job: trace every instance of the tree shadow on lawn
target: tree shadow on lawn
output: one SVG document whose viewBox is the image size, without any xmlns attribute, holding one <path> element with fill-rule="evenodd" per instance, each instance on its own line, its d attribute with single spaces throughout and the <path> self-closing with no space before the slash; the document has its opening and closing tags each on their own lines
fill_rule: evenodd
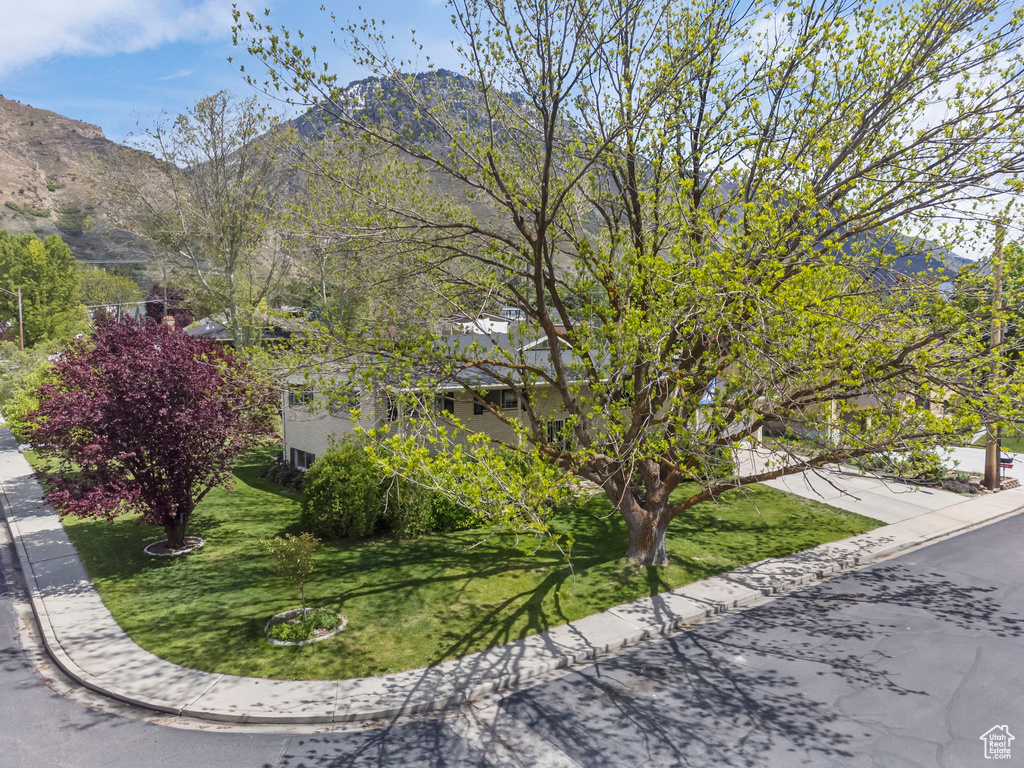
<svg viewBox="0 0 1024 768">
<path fill-rule="evenodd" d="M 79 523 L 69 527 L 94 576 L 107 589 L 103 599 L 120 610 L 116 618 L 140 643 L 176 662 L 209 670 L 280 677 L 341 677 L 344 670 L 357 669 L 359 676 L 428 665 L 520 639 L 610 607 L 714 575 L 743 563 L 793 551 L 793 542 L 812 519 L 798 511 L 764 518 L 751 513 L 746 497 L 696 507 L 669 526 L 669 565 L 665 568 L 630 565 L 623 560 L 627 537 L 625 525 L 603 497 L 553 513 L 552 526 L 557 533 L 572 532 L 576 539 L 570 562 L 550 546 L 529 554 L 516 547 L 515 535 L 481 529 L 402 540 L 384 538 L 326 543 L 306 593 L 313 605 L 336 609 L 350 617 L 349 628 L 335 639 L 296 649 L 274 649 L 263 640 L 264 622 L 277 612 L 299 606 L 298 592 L 275 579 L 257 539 L 300 529 L 294 499 L 268 494 L 251 467 L 240 467 L 235 497 L 212 494 L 195 515 L 189 532 L 207 538 L 206 548 L 182 557 L 156 558 L 143 554 L 142 547 L 160 531 L 122 521 L 98 536 L 86 535 Z M 824 541 L 820 536 L 823 517 L 806 546 Z M 769 501 L 789 498 L 782 494 L 762 496 Z M 830 538 L 839 538 L 856 531 L 835 531 Z M 89 520 L 88 527 L 107 523 Z M 345 663 L 330 657 L 346 655 Z"/>
<path fill-rule="evenodd" d="M 746 562 L 781 555 L 858 532 L 864 524 L 816 503 L 790 505 L 791 497 L 763 488 L 721 504 L 704 504 L 674 521 L 669 530 L 669 569 L 628 565 L 622 556 L 628 536 L 623 522 L 601 498 L 576 509 L 561 509 L 553 523 L 555 530 L 572 531 L 577 536 L 570 567 L 557 552 L 543 550 L 529 557 L 496 546 L 489 552 L 468 552 L 463 562 L 450 542 L 438 542 L 417 552 L 424 562 L 438 567 L 428 580 L 463 581 L 459 593 L 468 588 L 471 578 L 484 580 L 515 571 L 548 571 L 539 583 L 486 604 L 477 603 L 460 609 L 453 606 L 442 637 L 445 646 L 430 662 L 435 663 L 513 641 L 645 595 L 653 596 L 686 583 L 710 577 Z M 339 601 L 415 586 L 406 580 L 361 586 L 337 595 Z M 738 518 L 735 504 L 758 500 L 784 507 L 764 516 Z M 684 557 L 677 549 L 680 544 L 697 547 L 707 558 Z M 595 590 L 591 580 L 599 575 L 604 578 L 603 590 Z M 573 591 L 590 592 L 572 606 Z M 374 566 L 357 558 L 354 562 L 358 568 Z"/>
<path fill-rule="evenodd" d="M 332 574 L 344 582 L 363 573 L 389 571 L 397 561 L 416 573 L 416 577 L 381 578 L 332 593 L 330 599 L 343 606 L 362 600 L 411 594 L 445 583 L 452 587 L 450 599 L 441 609 L 441 648 L 429 659 L 432 664 L 505 643 L 511 642 L 630 600 L 667 591 L 678 581 L 685 583 L 714 575 L 729 566 L 711 562 L 693 562 L 670 550 L 669 557 L 676 576 L 671 582 L 661 567 L 626 565 L 623 554 L 627 537 L 621 519 L 605 515 L 595 516 L 591 509 L 561 510 L 557 526 L 575 531 L 577 537 L 570 563 L 555 549 L 546 546 L 529 555 L 511 545 L 513 535 L 499 535 L 480 543 L 487 530 L 421 538 L 413 542 L 381 541 L 375 546 L 356 547 L 348 552 L 346 571 Z M 497 591 L 493 598 L 471 592 L 487 580 L 526 577 L 543 573 L 538 583 L 509 592 Z M 718 523 L 708 514 L 690 524 L 695 529 L 714 528 Z"/>
<path fill-rule="evenodd" d="M 179 567 L 185 559 L 201 554 L 202 549 L 181 556 L 160 557 L 147 554 L 144 550 L 148 544 L 165 539 L 163 527 L 144 523 L 140 517 L 129 520 L 121 519 L 110 521 L 95 519 L 64 519 L 72 525 L 64 525 L 69 538 L 78 550 L 92 578 L 111 580 L 132 576 L 143 569 L 158 570 Z M 201 537 L 208 543 L 224 522 L 208 517 L 196 517 L 189 524 L 188 535 Z M 105 527 L 102 536 L 90 535 L 93 527 Z"/>
</svg>

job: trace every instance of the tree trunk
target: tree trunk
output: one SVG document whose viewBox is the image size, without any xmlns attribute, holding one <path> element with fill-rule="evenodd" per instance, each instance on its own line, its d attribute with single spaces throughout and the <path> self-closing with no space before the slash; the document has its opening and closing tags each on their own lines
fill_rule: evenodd
<svg viewBox="0 0 1024 768">
<path fill-rule="evenodd" d="M 233 272 L 228 273 L 228 291 L 229 307 L 228 305 L 229 323 L 232 331 L 233 341 L 233 348 L 237 350 L 245 349 L 247 340 L 243 338 L 242 324 L 239 314 L 237 295 Z"/>
<path fill-rule="evenodd" d="M 627 520 L 630 538 L 626 553 L 629 562 L 645 565 L 663 566 L 668 564 L 666 545 L 666 539 L 667 523 L 659 524 L 650 519 L 641 519 L 634 522 Z"/>
<path fill-rule="evenodd" d="M 629 542 L 626 552 L 626 556 L 629 562 L 645 565 L 667 565 L 668 561 L 665 543 L 667 529 L 670 519 L 668 515 L 667 492 L 659 494 L 654 500 L 648 497 L 645 505 L 639 504 L 632 488 L 627 485 L 618 487 L 616 506 L 626 525 L 629 532 Z"/>
<path fill-rule="evenodd" d="M 181 519 L 173 518 L 164 523 L 165 532 L 167 537 L 167 545 L 169 549 L 181 549 L 185 547 L 185 539 L 187 524 L 187 519 Z"/>
</svg>

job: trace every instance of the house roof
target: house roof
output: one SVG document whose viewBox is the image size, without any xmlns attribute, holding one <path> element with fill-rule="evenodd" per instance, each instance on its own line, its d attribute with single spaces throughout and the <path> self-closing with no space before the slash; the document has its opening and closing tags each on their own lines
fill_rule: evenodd
<svg viewBox="0 0 1024 768">
<path fill-rule="evenodd" d="M 436 387 L 439 391 L 458 391 L 467 386 L 480 390 L 504 388 L 522 381 L 522 375 L 508 368 L 508 364 L 525 365 L 552 375 L 554 366 L 549 349 L 538 346 L 542 339 L 525 339 L 504 333 L 484 334 L 450 334 L 442 339 L 452 346 L 453 352 L 473 350 L 475 358 L 494 358 L 493 366 L 483 363 L 462 369 L 457 375 L 444 376 L 438 379 Z M 559 353 L 567 369 L 579 362 L 568 347 L 563 347 Z"/>
<path fill-rule="evenodd" d="M 207 317 L 201 319 L 197 323 L 190 327 L 185 329 L 185 334 L 195 337 L 205 338 L 219 340 L 230 340 L 232 335 L 225 325 Z"/>
<path fill-rule="evenodd" d="M 553 375 L 553 364 L 549 350 L 537 348 L 538 339 L 527 340 L 504 333 L 491 332 L 486 334 L 472 333 L 453 333 L 439 336 L 436 362 L 425 362 L 419 372 L 419 380 L 424 383 L 422 387 L 395 387 L 403 392 L 424 389 L 440 392 L 462 392 L 467 386 L 477 390 L 489 390 L 507 388 L 522 381 L 522 376 L 508 368 L 508 364 L 522 364 Z M 450 350 L 449 360 L 494 360 L 493 366 L 482 363 L 464 368 L 454 375 L 447 372 L 449 368 L 442 352 L 446 345 Z M 568 347 L 561 350 L 562 359 L 568 369 L 578 362 Z M 287 377 L 286 384 L 298 384 L 310 380 L 307 373 L 294 373 Z M 325 362 L 320 367 L 325 367 L 341 375 L 345 366 L 338 362 Z M 380 377 L 379 383 L 385 386 L 388 382 Z M 363 364 L 370 365 L 372 361 L 366 360 Z"/>
<path fill-rule="evenodd" d="M 506 322 L 510 322 L 509 318 L 499 314 L 488 312 L 470 313 L 472 312 L 459 312 L 450 316 L 448 319 L 454 322 L 473 322 L 482 319 L 492 320 Z"/>
</svg>

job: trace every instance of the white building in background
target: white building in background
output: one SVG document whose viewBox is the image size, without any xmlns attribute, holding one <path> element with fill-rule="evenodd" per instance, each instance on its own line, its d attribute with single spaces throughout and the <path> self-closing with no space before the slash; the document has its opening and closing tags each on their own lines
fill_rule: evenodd
<svg viewBox="0 0 1024 768">
<path fill-rule="evenodd" d="M 483 335 L 496 334 L 508 334 L 515 323 L 525 318 L 525 313 L 520 309 L 513 307 L 503 307 L 499 314 L 484 312 L 476 314 L 464 312 L 451 316 L 447 322 L 455 332 L 467 334 L 479 334 Z"/>
</svg>

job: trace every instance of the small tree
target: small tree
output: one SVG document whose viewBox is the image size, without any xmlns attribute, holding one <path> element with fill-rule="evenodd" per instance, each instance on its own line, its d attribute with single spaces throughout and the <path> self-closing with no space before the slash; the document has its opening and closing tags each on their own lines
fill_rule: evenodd
<svg viewBox="0 0 1024 768">
<path fill-rule="evenodd" d="M 186 528 L 196 506 L 213 487 L 230 485 L 234 460 L 270 435 L 274 393 L 254 383 L 245 363 L 226 348 L 153 323 L 128 322 L 99 324 L 92 338 L 75 341 L 52 366 L 53 383 L 44 384 L 38 391 L 40 406 L 27 417 L 29 437 L 48 466 L 44 471 L 49 487 L 45 498 L 63 514 L 110 519 L 128 512 L 140 512 L 146 522 L 164 527 L 170 549 L 184 547 Z"/>
<path fill-rule="evenodd" d="M 40 387 L 51 380 L 49 357 L 58 350 L 55 342 L 44 342 L 23 351 L 18 349 L 18 343 L 3 340 L 0 344 L 0 358 L 4 361 L 0 366 L 0 409 L 6 426 L 19 442 L 25 442 L 27 437 L 25 417 L 39 407 L 37 392 Z"/>
<path fill-rule="evenodd" d="M 300 592 L 303 612 L 305 613 L 306 607 L 304 588 L 315 568 L 314 554 L 319 546 L 319 539 L 310 533 L 305 532 L 298 536 L 289 533 L 284 537 L 275 537 L 270 540 L 261 540 L 261 544 L 265 547 L 271 559 L 273 569 L 275 573 L 297 587 Z"/>
<path fill-rule="evenodd" d="M 81 300 L 87 306 L 94 306 L 131 304 L 140 301 L 143 296 L 143 292 L 138 283 L 131 278 L 102 267 L 92 266 L 86 266 L 78 263 Z"/>
<path fill-rule="evenodd" d="M 186 292 L 180 289 L 158 284 L 154 284 L 145 297 L 145 316 L 159 323 L 166 316 L 173 317 L 177 325 L 183 328 L 191 324 L 194 320 L 194 316 L 191 310 Z"/>
</svg>

